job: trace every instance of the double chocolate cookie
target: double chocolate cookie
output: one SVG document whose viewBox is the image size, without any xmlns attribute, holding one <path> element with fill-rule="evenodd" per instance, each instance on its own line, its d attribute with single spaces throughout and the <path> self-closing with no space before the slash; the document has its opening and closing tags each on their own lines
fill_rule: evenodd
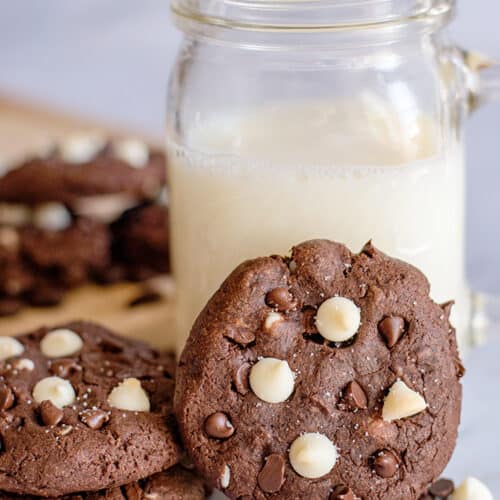
<svg viewBox="0 0 500 500">
<path fill-rule="evenodd" d="M 133 139 L 109 141 L 100 135 L 91 133 L 73 135 L 56 145 L 45 155 L 29 159 L 18 166 L 9 170 L 0 180 L 0 201 L 32 206 L 50 202 L 59 202 L 77 209 L 83 198 L 106 195 L 121 195 L 123 200 L 127 198 L 135 200 L 154 199 L 165 184 L 165 159 L 162 153 L 149 149 L 143 142 Z M 95 203 L 100 202 L 99 198 L 94 198 Z"/>
<path fill-rule="evenodd" d="M 176 427 L 172 413 L 175 361 L 172 356 L 158 353 L 141 342 L 119 337 L 100 327 L 89 323 L 73 323 L 55 328 L 42 328 L 33 333 L 14 338 L 0 336 L 0 429 L 1 441 L 0 464 L 0 488 L 8 493 L 57 497 L 83 491 L 107 490 L 137 481 L 168 469 L 180 460 L 181 450 L 176 438 Z M 144 487 L 153 484 L 151 479 Z"/>
<path fill-rule="evenodd" d="M 345 499 L 416 500 L 441 473 L 454 450 L 460 416 L 462 367 L 458 357 L 454 330 L 449 321 L 450 304 L 439 306 L 430 299 L 427 279 L 414 267 L 384 255 L 369 244 L 356 256 L 341 244 L 317 240 L 294 247 L 291 258 L 272 257 L 253 260 L 240 265 L 223 284 L 196 321 L 180 361 L 175 394 L 175 410 L 184 443 L 195 464 L 213 487 L 221 488 L 231 499 Z"/>
<path fill-rule="evenodd" d="M 46 500 L 204 500 L 206 496 L 203 480 L 199 478 L 196 474 L 179 466 L 175 466 L 167 471 L 156 474 L 146 479 L 134 482 L 130 484 L 117 488 L 95 492 L 87 492 L 49 498 Z M 4 493 L 0 493 L 0 500 L 40 500 L 44 497 L 40 497 L 29 495 L 16 495 Z"/>
</svg>

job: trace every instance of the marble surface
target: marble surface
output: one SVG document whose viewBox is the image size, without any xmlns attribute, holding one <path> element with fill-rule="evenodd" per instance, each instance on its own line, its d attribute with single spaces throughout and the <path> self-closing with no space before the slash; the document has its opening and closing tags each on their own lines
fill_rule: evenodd
<svg viewBox="0 0 500 500">
<path fill-rule="evenodd" d="M 179 35 L 169 22 L 168 3 L 164 0 L 88 0 L 77 2 L 62 0 L 17 0 L 2 4 L 0 15 L 0 92 L 8 92 L 46 102 L 62 108 L 120 124 L 160 137 L 163 127 L 166 86 L 169 71 L 174 61 Z M 500 184 L 500 171 L 498 167 L 498 124 L 500 120 L 500 104 L 496 104 L 477 113 L 470 121 L 467 132 L 469 146 L 468 195 L 468 272 L 473 285 L 485 290 L 500 292 L 500 234 L 497 215 L 500 211 L 500 198 L 493 189 Z M 496 427 L 500 410 L 497 388 L 500 384 L 500 337 L 487 345 L 473 351 L 467 361 L 468 372 L 464 381 L 465 403 L 459 444 L 447 474 L 458 481 L 471 474 L 485 481 L 496 495 L 500 497 L 500 468 L 496 453 L 500 447 L 500 433 Z M 454 40 L 500 57 L 500 38 L 498 34 L 499 2 L 492 0 L 463 1 L 459 2 L 460 12 L 451 29 Z"/>
</svg>

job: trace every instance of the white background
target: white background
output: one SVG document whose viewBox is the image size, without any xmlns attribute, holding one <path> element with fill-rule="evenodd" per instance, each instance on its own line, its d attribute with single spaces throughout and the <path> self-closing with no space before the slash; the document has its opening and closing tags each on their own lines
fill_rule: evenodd
<svg viewBox="0 0 500 500">
<path fill-rule="evenodd" d="M 175 56 L 179 36 L 170 23 L 167 0 L 0 0 L 0 91 L 28 97 L 160 137 L 162 133 L 165 110 L 166 81 Z M 495 104 L 475 114 L 468 126 L 469 153 L 468 270 L 473 284 L 487 290 L 500 292 L 500 198 L 498 191 L 500 184 L 500 104 Z M 469 374 L 465 383 L 466 401 L 461 443 L 449 473 L 459 479 L 468 474 L 477 475 L 488 481 L 494 492 L 500 494 L 500 467 L 498 457 L 499 434 L 497 429 L 492 429 L 500 411 L 498 395 L 500 341 L 496 346 L 477 351 L 469 361 Z M 496 0 L 459 0 L 459 15 L 450 30 L 455 40 L 465 47 L 472 47 L 500 58 L 500 2 Z"/>
</svg>

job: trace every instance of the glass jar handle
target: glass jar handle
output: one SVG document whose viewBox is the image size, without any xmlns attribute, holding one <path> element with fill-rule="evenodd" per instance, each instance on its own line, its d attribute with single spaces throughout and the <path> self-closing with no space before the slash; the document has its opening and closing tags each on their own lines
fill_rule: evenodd
<svg viewBox="0 0 500 500">
<path fill-rule="evenodd" d="M 478 52 L 455 49 L 455 55 L 459 54 L 460 62 L 466 81 L 469 114 L 473 112 L 479 108 L 491 102 L 500 100 L 500 64 L 489 57 Z M 472 342 L 477 345 L 484 343 L 490 336 L 500 337 L 500 295 L 490 294 L 479 292 L 472 292 L 471 328 Z"/>
<path fill-rule="evenodd" d="M 469 99 L 470 109 L 472 111 L 492 101 L 500 100 L 500 64 L 487 56 L 475 51 L 462 51 L 462 55 L 466 70 L 468 74 Z"/>
</svg>

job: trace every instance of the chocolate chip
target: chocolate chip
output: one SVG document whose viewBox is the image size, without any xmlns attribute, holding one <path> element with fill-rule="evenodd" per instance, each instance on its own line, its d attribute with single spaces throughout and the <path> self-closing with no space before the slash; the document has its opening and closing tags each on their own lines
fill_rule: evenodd
<svg viewBox="0 0 500 500">
<path fill-rule="evenodd" d="M 354 494 L 350 488 L 348 486 L 344 485 L 337 485 L 331 493 L 329 497 L 329 500 L 355 500 L 355 498 Z"/>
<path fill-rule="evenodd" d="M 448 319 L 449 320 L 451 313 L 453 307 L 455 303 L 454 301 L 450 301 L 440 305 L 447 320 Z"/>
<path fill-rule="evenodd" d="M 242 395 L 246 395 L 249 391 L 249 380 L 248 382 L 249 372 L 251 367 L 249 363 L 244 363 L 238 367 L 235 372 L 233 376 L 233 381 L 235 388 L 238 393 Z"/>
<path fill-rule="evenodd" d="M 419 500 L 434 500 L 434 497 L 433 497 L 427 493 L 422 494 L 419 498 Z"/>
<path fill-rule="evenodd" d="M 398 460 L 394 454 L 394 453 L 388 450 L 383 450 L 376 453 L 373 462 L 373 466 L 375 471 L 380 477 L 385 478 L 390 478 L 395 474 L 399 467 Z"/>
<path fill-rule="evenodd" d="M 132 308 L 161 301 L 162 299 L 161 294 L 156 291 L 152 290 L 144 290 L 141 294 L 133 299 L 128 303 L 128 307 Z"/>
<path fill-rule="evenodd" d="M 60 423 L 63 417 L 63 411 L 59 408 L 54 405 L 51 401 L 45 400 L 40 403 L 40 416 L 44 425 L 50 426 L 54 426 Z"/>
<path fill-rule="evenodd" d="M 438 498 L 445 499 L 453 493 L 455 488 L 454 483 L 450 480 L 442 478 L 437 481 L 430 487 L 429 492 L 433 496 Z"/>
<path fill-rule="evenodd" d="M 80 420 L 90 428 L 94 430 L 100 429 L 107 422 L 109 418 L 107 413 L 102 410 L 97 409 L 95 410 L 90 410 L 83 412 L 80 416 Z"/>
<path fill-rule="evenodd" d="M 77 371 L 81 371 L 81 366 L 73 359 L 67 358 L 63 358 L 58 360 L 50 362 L 50 369 L 51 373 L 58 376 L 63 378 L 67 378 L 70 374 Z"/>
<path fill-rule="evenodd" d="M 403 318 L 396 316 L 390 316 L 392 317 L 387 317 L 380 322 L 378 326 L 379 331 L 384 338 L 389 348 L 394 347 L 399 340 L 403 334 L 405 329 L 405 322 Z"/>
<path fill-rule="evenodd" d="M 204 428 L 205 426 L 205 432 L 211 437 L 221 439 L 226 439 L 230 437 L 234 434 L 234 428 L 227 415 L 221 412 L 216 412 L 209 416 L 205 421 Z"/>
<path fill-rule="evenodd" d="M 255 332 L 250 329 L 238 326 L 233 326 L 229 325 L 224 333 L 224 337 L 231 340 L 240 345 L 245 346 L 255 341 Z"/>
<path fill-rule="evenodd" d="M 285 467 L 285 462 L 282 456 L 277 454 L 272 454 L 265 458 L 265 465 L 258 475 L 258 484 L 263 491 L 267 493 L 275 493 L 279 491 L 284 483 Z"/>
<path fill-rule="evenodd" d="M 362 387 L 354 380 L 350 382 L 347 386 L 345 390 L 343 399 L 346 404 L 353 410 L 358 409 L 367 409 L 368 405 L 367 397 Z"/>
<path fill-rule="evenodd" d="M 459 357 L 457 356 L 454 360 L 455 368 L 457 377 L 460 378 L 462 378 L 465 374 L 466 371 Z"/>
<path fill-rule="evenodd" d="M 373 245 L 372 241 L 371 240 L 366 243 L 361 251 L 361 253 L 365 255 L 370 258 L 374 258 L 378 251 Z"/>
<path fill-rule="evenodd" d="M 267 293 L 266 298 L 266 304 L 271 307 L 276 309 L 282 312 L 287 312 L 293 310 L 297 307 L 297 303 L 295 299 L 288 289 L 284 287 L 279 287 L 274 289 Z"/>
<path fill-rule="evenodd" d="M 0 390 L 0 410 L 7 410 L 13 407 L 15 400 L 14 395 L 12 391 L 9 387 L 1 387 Z"/>
</svg>

